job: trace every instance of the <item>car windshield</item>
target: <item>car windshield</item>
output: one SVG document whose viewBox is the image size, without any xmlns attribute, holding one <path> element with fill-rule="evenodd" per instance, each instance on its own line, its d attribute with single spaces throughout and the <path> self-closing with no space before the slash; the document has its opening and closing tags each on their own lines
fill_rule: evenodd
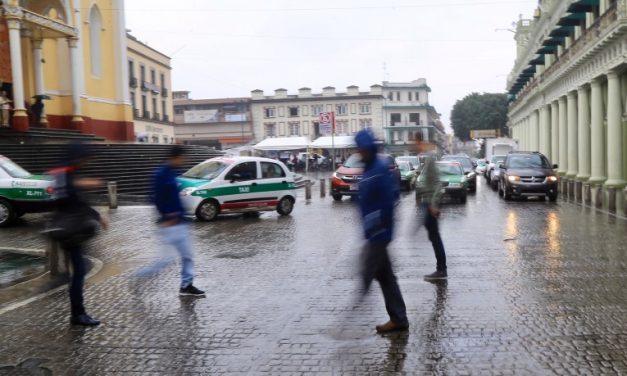
<svg viewBox="0 0 627 376">
<path fill-rule="evenodd" d="M 463 175 L 463 172 L 460 165 L 456 164 L 446 163 L 438 163 L 436 165 L 438 169 L 440 175 Z"/>
<path fill-rule="evenodd" d="M 496 164 L 500 164 L 504 162 L 506 157 L 504 156 L 496 156 L 492 157 L 491 163 Z"/>
<path fill-rule="evenodd" d="M 364 168 L 364 164 L 359 154 L 353 154 L 344 162 L 344 167 L 351 168 Z"/>
<path fill-rule="evenodd" d="M 551 168 L 550 164 L 546 158 L 540 155 L 531 154 L 533 155 L 512 155 L 508 157 L 507 162 L 507 168 Z"/>
<path fill-rule="evenodd" d="M 228 165 L 223 162 L 219 161 L 209 161 L 211 162 L 202 163 L 195 166 L 182 175 L 183 177 L 190 178 L 211 180 L 216 178 Z"/>
<path fill-rule="evenodd" d="M 399 165 L 399 169 L 403 172 L 406 172 L 412 170 L 412 166 L 409 162 L 405 161 L 401 161 L 397 164 Z"/>
<path fill-rule="evenodd" d="M 7 159 L 0 159 L 0 168 L 4 170 L 9 175 L 14 178 L 25 178 L 31 176 L 31 174 L 13 162 Z"/>
<path fill-rule="evenodd" d="M 419 159 L 417 156 L 411 157 L 413 156 L 400 156 L 402 157 L 397 157 L 396 159 L 399 163 L 402 161 L 410 162 L 413 166 L 417 166 L 419 163 Z"/>
<path fill-rule="evenodd" d="M 473 167 L 472 163 L 469 158 L 463 157 L 445 157 L 441 160 L 454 161 L 456 161 L 460 163 L 463 167 L 465 169 L 472 169 Z"/>
</svg>

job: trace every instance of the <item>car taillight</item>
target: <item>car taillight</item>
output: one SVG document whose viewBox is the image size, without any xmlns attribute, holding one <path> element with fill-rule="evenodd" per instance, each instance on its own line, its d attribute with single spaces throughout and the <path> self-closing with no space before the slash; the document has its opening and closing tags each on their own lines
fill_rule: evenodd
<svg viewBox="0 0 627 376">
<path fill-rule="evenodd" d="M 46 192 L 49 194 L 53 194 L 54 192 L 54 188 L 52 186 L 48 186 L 50 187 L 47 187 Z"/>
</svg>

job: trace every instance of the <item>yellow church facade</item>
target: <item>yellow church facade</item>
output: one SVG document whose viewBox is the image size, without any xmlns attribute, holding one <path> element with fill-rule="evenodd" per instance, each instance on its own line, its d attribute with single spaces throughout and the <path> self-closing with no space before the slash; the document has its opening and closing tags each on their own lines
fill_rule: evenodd
<svg viewBox="0 0 627 376">
<path fill-rule="evenodd" d="M 127 44 L 124 13 L 124 0 L 4 0 L 0 6 L 0 88 L 11 102 L 11 117 L 10 126 L 16 131 L 27 131 L 32 127 L 79 130 L 83 133 L 95 134 L 109 140 L 134 141 L 133 117 L 128 88 L 129 78 L 127 56 Z M 36 111 L 33 105 L 37 96 L 44 98 L 43 111 Z"/>
</svg>

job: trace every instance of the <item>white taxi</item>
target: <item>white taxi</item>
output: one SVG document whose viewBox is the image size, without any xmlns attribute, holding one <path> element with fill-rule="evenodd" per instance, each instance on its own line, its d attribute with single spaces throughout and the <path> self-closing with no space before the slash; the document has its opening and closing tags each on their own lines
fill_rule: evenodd
<svg viewBox="0 0 627 376">
<path fill-rule="evenodd" d="M 53 207 L 54 199 L 53 195 L 54 191 L 54 182 L 52 177 L 44 175 L 35 175 L 31 174 L 7 158 L 0 155 L 0 227 L 6 226 L 25 213 L 50 211 Z"/>
<path fill-rule="evenodd" d="M 219 214 L 267 211 L 276 211 L 281 215 L 288 215 L 292 212 L 295 202 L 295 185 L 293 175 L 282 162 L 267 158 L 251 157 L 220 157 L 207 160 L 193 167 L 177 179 L 182 202 L 187 215 L 195 215 L 199 220 L 210 221 L 216 218 Z"/>
</svg>

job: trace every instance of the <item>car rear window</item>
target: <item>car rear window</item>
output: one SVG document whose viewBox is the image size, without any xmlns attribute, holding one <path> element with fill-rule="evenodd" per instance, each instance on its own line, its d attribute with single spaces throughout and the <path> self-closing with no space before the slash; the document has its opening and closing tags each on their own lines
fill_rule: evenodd
<svg viewBox="0 0 627 376">
<path fill-rule="evenodd" d="M 4 170 L 8 175 L 14 178 L 25 178 L 31 176 L 31 174 L 13 162 L 7 159 L 0 159 L 0 168 Z"/>
<path fill-rule="evenodd" d="M 472 169 L 473 167 L 472 163 L 470 159 L 465 157 L 443 157 L 442 160 L 452 161 L 456 161 L 460 163 L 465 169 Z"/>
<path fill-rule="evenodd" d="M 205 179 L 209 180 L 214 179 L 221 174 L 221 172 L 229 165 L 220 161 L 211 161 L 204 163 L 200 164 L 193 167 L 185 173 L 184 172 L 183 177 L 190 178 L 201 179 Z"/>
<path fill-rule="evenodd" d="M 463 175 L 463 172 L 460 165 L 456 164 L 444 163 L 439 163 L 435 165 L 437 167 L 440 174 L 441 175 Z"/>
<path fill-rule="evenodd" d="M 351 168 L 364 168 L 364 164 L 359 154 L 353 154 L 344 162 L 344 167 Z"/>
</svg>

